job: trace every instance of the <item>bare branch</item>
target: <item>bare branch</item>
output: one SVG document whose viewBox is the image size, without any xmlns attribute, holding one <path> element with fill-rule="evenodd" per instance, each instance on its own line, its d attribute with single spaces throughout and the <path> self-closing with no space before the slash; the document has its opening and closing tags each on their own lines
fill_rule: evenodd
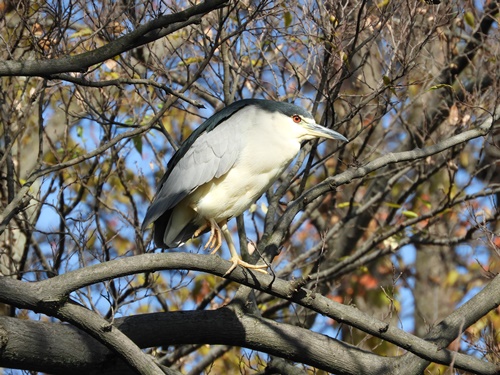
<svg viewBox="0 0 500 375">
<path fill-rule="evenodd" d="M 61 300 L 74 290 L 102 281 L 138 273 L 172 269 L 185 269 L 209 272 L 219 276 L 223 276 L 231 263 L 218 257 L 183 253 L 170 253 L 168 254 L 148 254 L 116 260 L 95 265 L 35 283 L 27 283 L 5 278 L 0 280 L 0 301 L 24 308 L 33 309 L 51 314 L 58 310 L 44 308 Z M 239 283 L 294 302 L 338 321 L 349 324 L 370 334 L 393 343 L 423 359 L 445 364 L 450 364 L 452 359 L 457 368 L 484 374 L 495 374 L 499 369 L 495 366 L 470 356 L 450 351 L 442 346 L 450 336 L 441 337 L 440 347 L 365 314 L 354 307 L 337 303 L 319 294 L 300 287 L 296 282 L 291 282 L 237 268 L 227 278 Z M 490 283 L 490 287 L 485 289 L 472 299 L 476 307 L 474 315 L 464 320 L 471 325 L 474 319 L 497 307 L 500 303 L 498 289 L 500 285 L 500 275 Z M 468 328 L 461 323 L 461 329 Z M 465 309 L 461 309 L 463 315 Z"/>
<path fill-rule="evenodd" d="M 104 46 L 91 51 L 72 56 L 65 57 L 58 59 L 14 61 L 0 61 L 0 76 L 34 76 L 49 77 L 54 74 L 73 72 L 85 72 L 90 66 L 101 63 L 122 53 L 159 39 L 191 24 L 198 23 L 206 13 L 208 13 L 223 6 L 229 0 L 212 0 L 206 1 L 180 12 L 173 14 L 161 16 L 145 24 L 140 26 L 135 30 L 111 42 Z"/>
</svg>

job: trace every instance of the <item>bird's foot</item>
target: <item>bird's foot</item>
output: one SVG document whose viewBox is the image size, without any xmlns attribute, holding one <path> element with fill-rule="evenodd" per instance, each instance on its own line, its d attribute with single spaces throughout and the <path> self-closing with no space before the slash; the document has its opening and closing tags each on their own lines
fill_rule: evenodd
<svg viewBox="0 0 500 375">
<path fill-rule="evenodd" d="M 202 225 L 194 232 L 193 237 L 194 238 L 198 237 L 200 235 L 204 232 L 204 230 L 208 228 L 209 222 L 206 223 Z"/>
<path fill-rule="evenodd" d="M 218 224 L 212 219 L 206 221 L 206 223 L 201 226 L 194 232 L 193 237 L 197 237 L 201 234 L 210 226 L 210 236 L 208 240 L 204 246 L 204 249 L 212 249 L 211 255 L 215 254 L 220 248 L 222 245 L 222 237 L 221 230 Z"/>
<path fill-rule="evenodd" d="M 209 239 L 205 245 L 205 249 L 209 248 L 212 249 L 211 255 L 215 254 L 218 250 L 219 250 L 222 245 L 222 235 L 221 230 L 219 226 L 215 221 L 216 220 L 211 219 L 210 222 L 210 235 Z"/>
<path fill-rule="evenodd" d="M 231 267 L 226 272 L 223 276 L 224 277 L 230 274 L 238 265 L 245 268 L 249 269 L 266 274 L 267 274 L 267 271 L 265 270 L 268 266 L 265 264 L 259 264 L 257 265 L 248 263 L 244 261 L 238 256 L 233 256 L 230 260 L 232 263 Z"/>
</svg>

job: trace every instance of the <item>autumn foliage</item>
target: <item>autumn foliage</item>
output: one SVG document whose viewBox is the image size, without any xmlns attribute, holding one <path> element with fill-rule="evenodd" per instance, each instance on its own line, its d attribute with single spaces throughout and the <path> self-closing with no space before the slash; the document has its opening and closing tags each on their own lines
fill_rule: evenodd
<svg viewBox="0 0 500 375">
<path fill-rule="evenodd" d="M 45 373 L 241 374 L 497 374 L 500 368 L 500 223 L 499 40 L 497 0 L 424 2 L 411 0 L 357 1 L 251 1 L 247 0 L 179 1 L 0 1 L 0 367 Z M 247 213 L 229 222 L 238 248 L 249 263 L 262 259 L 269 263 L 269 276 L 238 269 L 223 279 L 229 265 L 227 248 L 215 256 L 204 250 L 204 235 L 171 252 L 153 248 L 150 229 L 141 231 L 141 223 L 170 157 L 190 133 L 215 111 L 241 98 L 261 98 L 292 102 L 310 110 L 318 122 L 347 136 L 351 142 L 308 142 L 285 174 Z"/>
</svg>

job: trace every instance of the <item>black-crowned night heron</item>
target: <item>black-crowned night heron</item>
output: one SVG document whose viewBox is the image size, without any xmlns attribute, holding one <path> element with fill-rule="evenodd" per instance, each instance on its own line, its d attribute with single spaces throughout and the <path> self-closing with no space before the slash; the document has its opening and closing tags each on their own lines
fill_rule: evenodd
<svg viewBox="0 0 500 375">
<path fill-rule="evenodd" d="M 176 152 L 168 164 L 166 173 L 161 180 L 156 195 L 145 216 L 143 230 L 150 224 L 154 222 L 154 241 L 157 246 L 163 248 L 175 248 L 192 238 L 209 231 L 211 235 L 204 248 L 213 248 L 212 255 L 221 247 L 223 234 L 230 250 L 232 265 L 226 274 L 230 273 L 237 265 L 261 271 L 267 265 L 254 265 L 244 262 L 237 253 L 226 221 L 243 213 L 276 181 L 298 153 L 302 142 L 319 137 L 348 141 L 343 135 L 317 124 L 309 112 L 293 104 L 257 99 L 247 99 L 233 103 L 212 116 L 193 132 Z"/>
</svg>

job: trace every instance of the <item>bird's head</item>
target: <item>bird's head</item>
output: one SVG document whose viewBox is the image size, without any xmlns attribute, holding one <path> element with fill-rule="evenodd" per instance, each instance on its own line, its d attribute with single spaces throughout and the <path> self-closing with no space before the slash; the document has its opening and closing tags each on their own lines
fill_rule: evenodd
<svg viewBox="0 0 500 375">
<path fill-rule="evenodd" d="M 263 100 L 256 103 L 270 115 L 277 115 L 290 129 L 290 134 L 292 134 L 301 141 L 310 140 L 316 138 L 324 138 L 349 142 L 349 140 L 341 134 L 333 130 L 327 128 L 316 123 L 311 113 L 298 106 L 289 103 Z"/>
</svg>

